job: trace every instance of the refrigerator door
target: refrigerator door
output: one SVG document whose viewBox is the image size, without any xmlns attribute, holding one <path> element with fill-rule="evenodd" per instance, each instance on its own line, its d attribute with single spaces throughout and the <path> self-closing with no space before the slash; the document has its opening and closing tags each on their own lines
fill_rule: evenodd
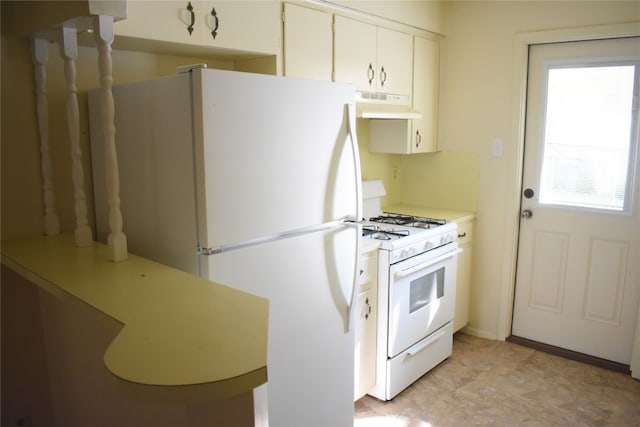
<svg viewBox="0 0 640 427">
<path fill-rule="evenodd" d="M 359 200 L 357 192 L 357 154 L 352 152 L 349 131 L 349 104 L 354 105 L 354 90 L 350 85 L 205 69 L 193 70 L 193 87 L 196 177 L 200 247 L 212 248 L 318 225 L 347 217 L 356 219 Z"/>
<path fill-rule="evenodd" d="M 350 310 L 357 267 L 359 227 L 339 226 L 299 235 L 300 230 L 315 230 L 321 225 L 347 218 L 357 220 L 360 212 L 359 188 L 360 180 L 358 155 L 354 134 L 354 90 L 350 85 L 213 70 L 193 70 L 193 87 L 196 176 L 199 245 L 218 249 L 247 241 L 250 245 L 238 245 L 236 249 L 202 257 L 203 276 L 226 285 L 268 298 L 270 303 L 268 358 L 268 409 L 270 426 L 349 426 L 353 424 L 354 335 L 349 326 Z M 265 243 L 260 239 L 279 235 L 286 238 Z"/>
</svg>

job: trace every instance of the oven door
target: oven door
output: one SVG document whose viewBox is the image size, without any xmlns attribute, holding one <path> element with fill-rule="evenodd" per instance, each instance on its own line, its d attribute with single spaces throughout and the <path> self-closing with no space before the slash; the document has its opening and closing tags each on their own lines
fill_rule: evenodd
<svg viewBox="0 0 640 427">
<path fill-rule="evenodd" d="M 393 357 L 452 320 L 454 315 L 457 255 L 460 251 L 457 247 L 448 245 L 394 264 L 390 267 L 389 282 L 389 320 L 388 343 L 388 357 Z"/>
</svg>

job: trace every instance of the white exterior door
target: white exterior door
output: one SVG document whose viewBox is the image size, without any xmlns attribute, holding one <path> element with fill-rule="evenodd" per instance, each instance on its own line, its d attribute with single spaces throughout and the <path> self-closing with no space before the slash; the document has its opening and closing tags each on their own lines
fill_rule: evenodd
<svg viewBox="0 0 640 427">
<path fill-rule="evenodd" d="M 638 169 L 638 75 L 640 71 L 640 40 L 636 38 L 540 45 L 530 47 L 522 203 L 512 334 L 525 338 L 628 365 L 631 361 L 640 296 L 640 211 Z"/>
</svg>

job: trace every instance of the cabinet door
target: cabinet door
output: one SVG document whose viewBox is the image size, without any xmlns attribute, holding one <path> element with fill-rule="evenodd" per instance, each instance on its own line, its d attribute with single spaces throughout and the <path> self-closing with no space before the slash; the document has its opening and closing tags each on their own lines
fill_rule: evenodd
<svg viewBox="0 0 640 427">
<path fill-rule="evenodd" d="M 127 19 L 114 23 L 114 33 L 119 36 L 124 36 L 152 40 L 191 44 L 200 44 L 200 33 L 197 27 L 197 16 L 202 16 L 202 4 L 196 0 L 191 2 L 187 0 L 175 1 L 154 1 L 128 0 L 127 5 Z M 188 30 L 191 25 L 191 32 Z"/>
<path fill-rule="evenodd" d="M 201 34 L 201 43 L 207 46 L 227 48 L 256 52 L 278 54 L 280 45 L 280 2 L 275 0 L 250 1 L 240 0 L 227 0 L 223 1 L 202 1 L 202 13 L 198 18 Z"/>
<path fill-rule="evenodd" d="M 422 119 L 412 120 L 411 145 L 411 153 L 433 152 L 437 150 L 438 93 L 439 77 L 439 43 L 436 41 L 415 37 L 414 42 L 413 95 L 413 108 L 422 113 Z"/>
<path fill-rule="evenodd" d="M 296 77 L 327 81 L 332 81 L 332 50 L 333 46 L 332 17 L 329 13 L 286 3 L 284 7 L 284 75 L 290 77 Z"/>
<path fill-rule="evenodd" d="M 458 224 L 458 245 L 463 251 L 458 255 L 457 266 L 456 299 L 454 321 L 453 328 L 455 332 L 467 325 L 469 317 L 470 291 L 471 283 L 472 247 L 473 220 Z"/>
<path fill-rule="evenodd" d="M 375 26 L 340 16 L 335 16 L 334 68 L 335 81 L 354 84 L 356 90 L 367 91 L 375 91 L 377 74 L 376 55 L 376 44 L 377 34 Z"/>
<path fill-rule="evenodd" d="M 375 372 L 376 336 L 377 310 L 375 298 L 376 293 L 375 289 L 369 289 L 356 295 L 356 309 L 355 340 L 356 344 L 355 351 L 355 370 L 354 393 L 354 400 L 358 399 L 368 392 L 375 384 Z"/>
<path fill-rule="evenodd" d="M 128 19 L 114 23 L 114 31 L 116 35 L 151 40 L 203 46 L 218 47 L 246 51 L 275 54 L 279 53 L 280 41 L 280 4 L 277 0 L 251 1 L 230 0 L 216 1 L 183 0 L 179 1 L 158 1 L 128 0 Z"/>
<path fill-rule="evenodd" d="M 357 400 L 369 391 L 375 385 L 376 377 L 377 317 L 377 250 L 361 255 L 360 260 L 360 268 L 355 305 L 355 347 L 354 370 L 355 374 L 354 389 L 354 400 Z"/>
<path fill-rule="evenodd" d="M 376 80 L 377 84 L 376 90 L 380 92 L 405 95 L 410 95 L 412 87 L 412 73 L 413 41 L 411 35 L 379 27 L 377 29 L 377 76 Z"/>
</svg>

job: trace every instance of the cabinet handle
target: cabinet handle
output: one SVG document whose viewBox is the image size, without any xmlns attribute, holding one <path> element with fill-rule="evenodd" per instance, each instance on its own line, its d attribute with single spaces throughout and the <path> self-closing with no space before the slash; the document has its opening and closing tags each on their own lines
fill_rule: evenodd
<svg viewBox="0 0 640 427">
<path fill-rule="evenodd" d="M 367 72 L 368 80 L 370 87 L 375 77 L 375 71 L 371 63 L 370 62 Z"/>
<path fill-rule="evenodd" d="M 211 12 L 212 20 L 212 29 L 211 34 L 214 40 L 216 40 L 215 39 L 217 35 L 217 31 L 219 28 L 219 19 L 216 12 L 215 8 L 212 8 Z"/>
<path fill-rule="evenodd" d="M 419 130 L 417 130 L 416 133 L 416 148 L 418 148 L 421 143 L 421 139 L 422 139 L 421 135 L 419 134 Z"/>
<path fill-rule="evenodd" d="M 188 25 L 187 29 L 190 35 L 192 34 L 194 28 L 195 20 L 195 15 L 193 11 L 193 7 L 190 1 L 189 0 L 187 7 L 188 12 L 189 10 L 190 18 L 190 25 Z"/>
<path fill-rule="evenodd" d="M 370 303 L 368 297 L 365 301 L 366 306 L 368 306 L 365 309 L 365 314 L 364 316 L 367 321 L 370 314 L 371 314 L 372 308 Z"/>
<path fill-rule="evenodd" d="M 466 232 L 461 233 L 463 234 L 458 234 L 458 238 L 462 238 L 466 237 Z"/>
<path fill-rule="evenodd" d="M 387 74 L 384 69 L 384 65 L 383 67 L 382 65 L 380 75 L 381 87 L 384 87 L 384 83 L 386 82 Z"/>
</svg>

